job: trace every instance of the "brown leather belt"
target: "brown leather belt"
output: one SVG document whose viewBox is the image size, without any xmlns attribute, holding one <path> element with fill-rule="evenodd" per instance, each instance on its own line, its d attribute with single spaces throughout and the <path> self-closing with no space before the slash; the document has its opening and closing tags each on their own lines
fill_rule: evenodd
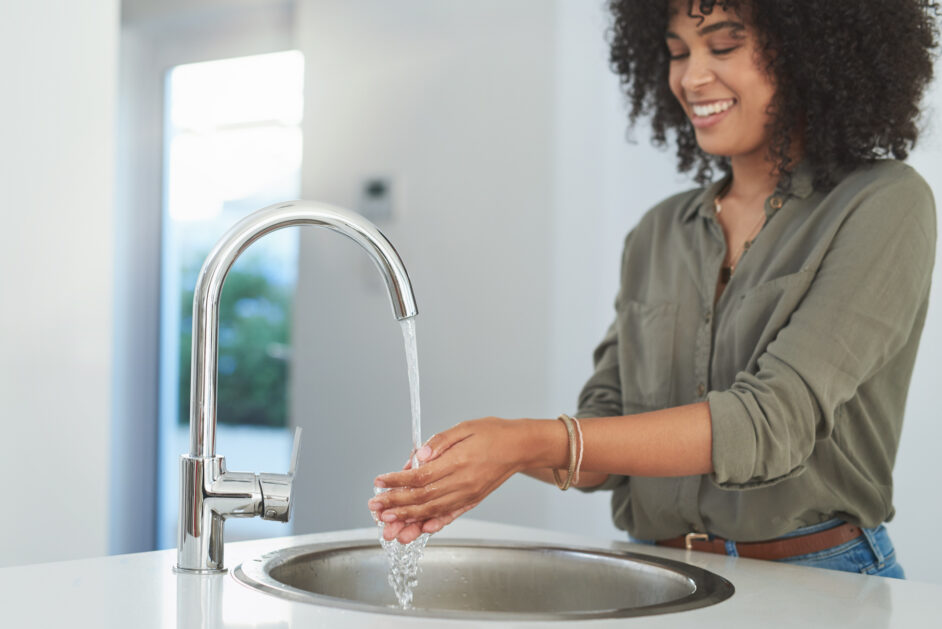
<svg viewBox="0 0 942 629">
<path fill-rule="evenodd" d="M 755 542 L 735 542 L 738 556 L 760 559 L 774 560 L 803 555 L 828 549 L 858 538 L 863 534 L 860 527 L 845 523 L 838 526 L 810 534 L 767 541 Z M 699 533 L 691 533 L 684 536 L 656 541 L 657 545 L 722 554 L 726 554 L 726 540 L 721 538 Z"/>
</svg>

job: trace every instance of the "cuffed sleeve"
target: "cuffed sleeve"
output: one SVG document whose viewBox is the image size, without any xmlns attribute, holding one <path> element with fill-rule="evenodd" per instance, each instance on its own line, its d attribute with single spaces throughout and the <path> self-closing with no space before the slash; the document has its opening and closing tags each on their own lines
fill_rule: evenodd
<svg viewBox="0 0 942 629">
<path fill-rule="evenodd" d="M 921 178 L 911 170 L 876 189 L 866 185 L 847 203 L 851 210 L 843 217 L 813 276 L 809 273 L 806 290 L 797 308 L 755 362 L 755 371 L 741 371 L 727 390 L 712 392 L 708 397 L 712 419 L 714 482 L 724 489 L 745 489 L 767 486 L 801 474 L 818 441 L 830 438 L 845 406 L 873 376 L 901 354 L 914 354 L 925 311 L 935 252 L 935 216 L 931 191 Z M 853 429 L 878 434 L 886 429 L 886 418 L 857 413 Z M 891 417 L 898 430 L 903 418 Z M 892 460 L 873 463 L 893 467 Z M 877 455 L 892 458 L 891 452 Z"/>
</svg>

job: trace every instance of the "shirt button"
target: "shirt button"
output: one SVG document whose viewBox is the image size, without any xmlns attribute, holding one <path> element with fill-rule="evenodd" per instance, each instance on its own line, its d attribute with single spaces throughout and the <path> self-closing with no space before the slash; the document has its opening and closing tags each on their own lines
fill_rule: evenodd
<svg viewBox="0 0 942 629">
<path fill-rule="evenodd" d="M 701 397 L 705 394 L 706 388 L 704 383 L 699 383 L 697 387 L 697 397 Z"/>
<path fill-rule="evenodd" d="M 708 310 L 704 312 L 704 322 L 706 323 L 710 323 L 712 318 L 712 312 Z"/>
<path fill-rule="evenodd" d="M 769 202 L 772 208 L 777 210 L 782 208 L 783 204 L 783 199 L 777 196 L 773 196 Z"/>
</svg>

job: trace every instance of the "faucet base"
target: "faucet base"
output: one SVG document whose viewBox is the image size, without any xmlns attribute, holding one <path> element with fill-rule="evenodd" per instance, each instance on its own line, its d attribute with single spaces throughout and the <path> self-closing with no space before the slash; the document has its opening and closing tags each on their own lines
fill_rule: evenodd
<svg viewBox="0 0 942 629">
<path fill-rule="evenodd" d="M 172 570 L 175 574 L 202 575 L 209 575 L 224 574 L 228 572 L 228 569 L 224 568 L 212 569 L 190 569 L 182 568 L 178 565 L 173 565 Z"/>
<path fill-rule="evenodd" d="M 182 454 L 180 471 L 181 491 L 180 518 L 178 536 L 178 553 L 177 570 L 186 572 L 209 574 L 225 571 L 223 561 L 223 534 L 226 517 L 250 517 L 261 514 L 263 502 L 260 483 L 255 473 L 227 472 L 224 457 L 195 457 Z"/>
</svg>

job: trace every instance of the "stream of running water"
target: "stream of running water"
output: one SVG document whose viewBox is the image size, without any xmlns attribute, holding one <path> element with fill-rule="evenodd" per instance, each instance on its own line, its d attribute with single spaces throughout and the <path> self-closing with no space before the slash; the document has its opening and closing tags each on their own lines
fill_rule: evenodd
<svg viewBox="0 0 942 629">
<path fill-rule="evenodd" d="M 429 537 L 427 533 L 422 534 L 415 540 L 407 544 L 402 544 L 395 540 L 389 541 L 383 540 L 382 533 L 384 522 L 378 522 L 380 530 L 379 540 L 387 554 L 390 566 L 388 581 L 395 593 L 400 609 L 412 609 L 413 589 L 418 584 L 419 564 Z M 401 320 L 404 341 L 410 387 L 412 447 L 412 467 L 416 468 L 419 464 L 415 454 L 421 445 L 421 416 L 418 359 L 414 316 Z M 374 494 L 383 493 L 384 489 L 374 488 Z"/>
</svg>

